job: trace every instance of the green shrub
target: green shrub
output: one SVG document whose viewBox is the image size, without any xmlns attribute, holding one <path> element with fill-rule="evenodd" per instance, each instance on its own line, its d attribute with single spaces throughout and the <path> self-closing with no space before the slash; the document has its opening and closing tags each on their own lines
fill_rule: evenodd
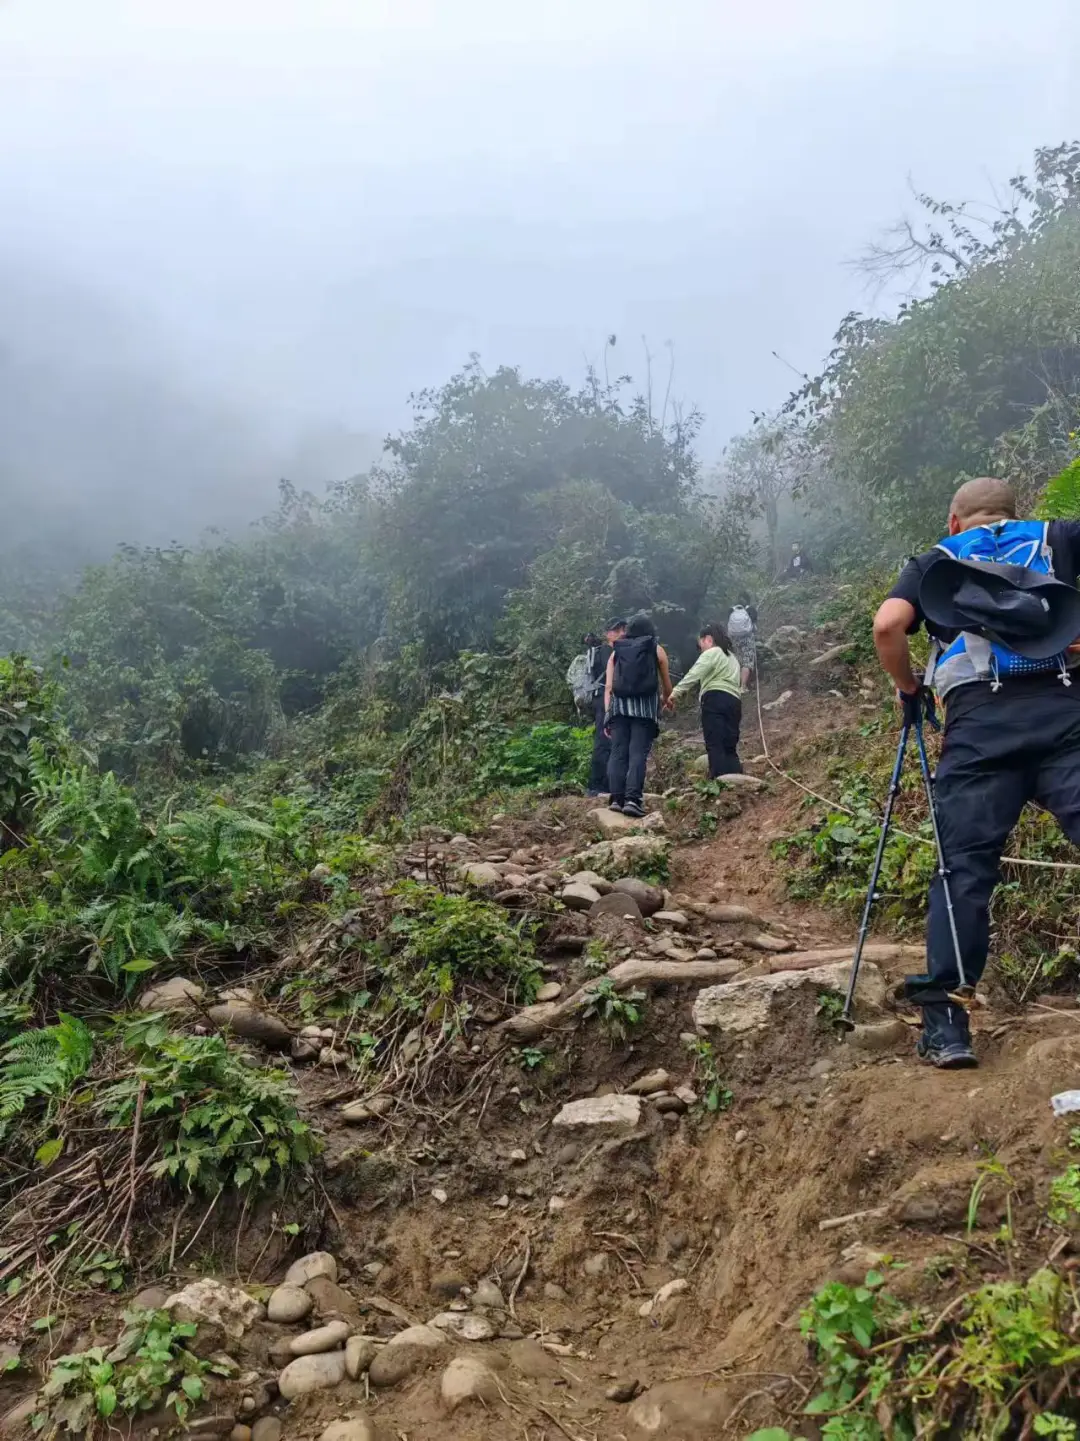
<svg viewBox="0 0 1080 1441">
<path fill-rule="evenodd" d="M 830 901 L 853 907 L 864 902 L 880 833 L 883 802 L 872 794 L 872 783 L 864 778 L 850 780 L 840 799 L 850 811 L 831 811 L 821 820 L 776 845 L 778 854 L 801 857 L 805 864 L 789 873 L 788 886 L 793 895 Z M 922 821 L 913 832 L 909 821 L 902 828 L 924 839 L 910 839 L 894 826 L 887 841 L 878 889 L 881 900 L 880 913 L 896 921 L 917 917 L 923 913 L 928 886 L 936 865 L 929 821 Z"/>
<path fill-rule="evenodd" d="M 161 1154 L 152 1167 L 155 1176 L 167 1178 L 186 1188 L 215 1195 L 225 1187 L 248 1193 L 283 1189 L 294 1173 L 306 1167 L 319 1148 L 316 1138 L 296 1110 L 296 1091 L 284 1071 L 251 1066 L 230 1050 L 222 1036 L 198 1037 L 171 1033 L 161 1017 L 150 1016 L 130 1025 L 126 1039 L 136 1058 L 132 1073 L 106 1091 L 100 1109 L 113 1127 L 132 1126 L 141 1090 L 143 1123 Z"/>
<path fill-rule="evenodd" d="M 52 1362 L 41 1393 L 42 1409 L 34 1418 L 34 1429 L 51 1435 L 59 1431 L 75 1434 L 93 1434 L 97 1418 L 107 1424 L 118 1411 L 129 1418 L 163 1404 L 182 1422 L 193 1405 L 205 1397 L 205 1375 L 214 1369 L 213 1364 L 198 1358 L 184 1345 L 197 1334 L 195 1324 L 174 1324 L 166 1311 L 147 1313 L 133 1311 L 124 1313 L 126 1328 L 116 1347 L 95 1347 L 83 1352 L 58 1357 Z"/>
<path fill-rule="evenodd" d="M 806 1406 L 805 1413 L 821 1419 L 821 1436 L 832 1441 L 912 1441 L 917 1436 L 963 1436 L 966 1441 L 991 1441 L 1018 1434 L 1031 1405 L 1054 1423 L 1036 1435 L 1075 1437 L 1074 1405 L 1059 1384 L 1080 1359 L 1080 1339 L 1071 1291 L 1059 1275 L 1045 1268 L 1023 1283 L 1011 1280 L 986 1284 L 961 1297 L 933 1322 L 920 1311 L 907 1309 L 886 1293 L 884 1275 L 869 1272 L 862 1287 L 830 1282 L 816 1294 L 801 1315 L 801 1332 L 811 1344 L 821 1388 Z M 1060 1410 L 1050 1411 L 1046 1402 L 1052 1395 Z"/>
<path fill-rule="evenodd" d="M 52 753 L 60 744 L 60 728 L 55 709 L 55 690 L 43 681 L 41 674 L 24 656 L 17 654 L 0 658 L 0 851 L 19 839 L 30 822 L 32 803 L 31 744 L 36 743 Z"/>
<path fill-rule="evenodd" d="M 587 783 L 595 734 L 592 728 L 580 728 L 558 723 L 544 723 L 512 734 L 493 743 L 477 772 L 477 788 L 482 794 L 501 787 L 582 787 Z"/>
<path fill-rule="evenodd" d="M 395 913 L 390 923 L 388 938 L 392 947 L 391 976 L 394 993 L 406 1009 L 419 1010 L 434 997 L 450 997 L 462 981 L 485 980 L 505 986 L 513 1000 L 531 1001 L 541 980 L 533 942 L 534 926 L 524 920 L 513 921 L 502 907 L 468 896 L 448 895 L 433 887 L 406 882 L 395 889 Z"/>
</svg>

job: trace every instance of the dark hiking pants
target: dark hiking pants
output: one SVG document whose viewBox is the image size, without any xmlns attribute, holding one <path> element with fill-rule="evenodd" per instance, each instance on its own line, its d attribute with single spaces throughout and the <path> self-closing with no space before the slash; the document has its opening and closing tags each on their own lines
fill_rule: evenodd
<svg viewBox="0 0 1080 1441">
<path fill-rule="evenodd" d="M 617 803 L 634 802 L 640 805 L 643 796 L 648 756 L 658 728 L 653 720 L 617 715 L 610 720 L 611 746 L 608 779 L 612 801 Z"/>
<path fill-rule="evenodd" d="M 1071 842 L 1080 845 L 1080 694 L 1079 677 L 1068 690 L 997 696 L 948 722 L 935 785 L 939 823 L 962 958 L 968 983 L 975 984 L 985 969 L 989 945 L 989 901 L 999 877 L 999 858 L 1026 801 L 1034 800 L 1054 816 Z M 960 984 L 940 877 L 936 877 L 930 888 L 927 946 L 929 975 L 948 991 Z"/>
<path fill-rule="evenodd" d="M 611 748 L 611 741 L 605 733 L 605 710 L 603 690 L 595 700 L 594 710 L 595 720 L 595 733 L 589 779 L 587 788 L 589 794 L 601 794 L 608 790 L 608 771 Z"/>
<path fill-rule="evenodd" d="M 705 692 L 701 699 L 701 716 L 704 741 L 708 755 L 710 778 L 741 772 L 743 768 L 737 753 L 741 721 L 741 699 L 724 692 Z"/>
</svg>

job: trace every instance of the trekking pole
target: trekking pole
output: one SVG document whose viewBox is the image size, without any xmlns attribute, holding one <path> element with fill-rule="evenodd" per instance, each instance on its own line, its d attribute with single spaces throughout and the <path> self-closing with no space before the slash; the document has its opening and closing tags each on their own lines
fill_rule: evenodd
<svg viewBox="0 0 1080 1441">
<path fill-rule="evenodd" d="M 926 793 L 938 864 L 937 874 L 941 882 L 947 913 L 961 994 L 971 995 L 975 988 L 968 983 L 963 963 L 949 882 L 949 871 L 946 865 L 938 822 L 932 773 L 930 769 L 921 720 L 915 722 L 916 742 L 924 786 Z M 927 711 L 928 721 L 935 730 L 939 727 L 932 704 Z"/>
<path fill-rule="evenodd" d="M 893 810 L 900 787 L 900 782 L 905 756 L 911 731 L 911 722 L 904 720 L 891 779 L 883 814 L 880 834 L 856 946 L 843 1010 L 840 1019 L 840 1025 L 849 1030 L 853 1029 L 854 1023 L 851 1013 L 863 951 L 870 925 L 871 913 L 877 890 Z"/>
</svg>

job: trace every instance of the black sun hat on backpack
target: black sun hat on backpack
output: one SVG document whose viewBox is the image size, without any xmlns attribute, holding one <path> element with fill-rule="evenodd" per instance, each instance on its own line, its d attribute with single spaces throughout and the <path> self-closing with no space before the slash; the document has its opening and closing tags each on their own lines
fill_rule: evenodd
<svg viewBox="0 0 1080 1441">
<path fill-rule="evenodd" d="M 923 573 L 918 600 L 926 618 L 944 630 L 974 632 L 1031 660 L 1047 660 L 1063 652 L 1080 637 L 1080 591 L 1060 579 L 1022 566 L 963 559 L 943 554 Z"/>
</svg>

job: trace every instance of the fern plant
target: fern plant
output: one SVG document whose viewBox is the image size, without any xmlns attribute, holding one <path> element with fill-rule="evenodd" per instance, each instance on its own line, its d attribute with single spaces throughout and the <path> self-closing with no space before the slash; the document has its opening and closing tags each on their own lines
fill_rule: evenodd
<svg viewBox="0 0 1080 1441">
<path fill-rule="evenodd" d="M 61 1012 L 59 1023 L 53 1026 L 27 1031 L 12 1038 L 0 1050 L 0 1142 L 7 1139 L 33 1102 L 44 1101 L 44 1119 L 47 1123 L 55 1113 L 59 1102 L 68 1094 L 73 1084 L 88 1071 L 93 1057 L 93 1037 L 87 1026 L 74 1016 Z"/>
<path fill-rule="evenodd" d="M 1038 506 L 1038 517 L 1045 520 L 1080 519 L 1080 455 L 1057 475 L 1049 480 L 1044 490 Z"/>
<path fill-rule="evenodd" d="M 58 840 L 64 859 L 75 862 L 77 880 L 98 890 L 120 889 L 145 895 L 159 892 L 165 879 L 162 858 L 155 838 L 143 821 L 135 797 L 110 771 L 98 776 L 86 766 L 56 765 L 41 745 L 32 741 L 30 766 L 33 782 L 37 832 L 43 837 Z"/>
</svg>

